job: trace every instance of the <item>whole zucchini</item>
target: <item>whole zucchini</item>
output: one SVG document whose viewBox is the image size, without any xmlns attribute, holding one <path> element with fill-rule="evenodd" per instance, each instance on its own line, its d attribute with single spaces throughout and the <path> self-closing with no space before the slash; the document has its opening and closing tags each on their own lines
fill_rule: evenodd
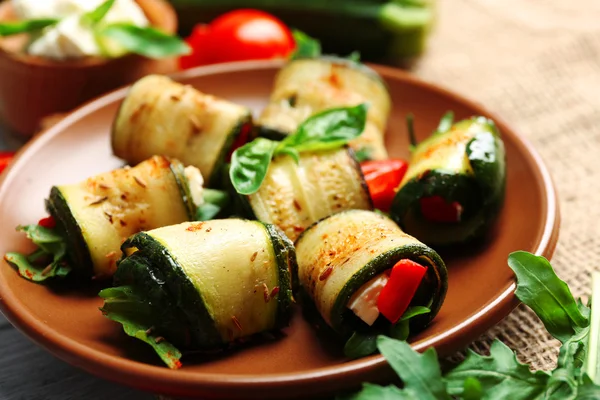
<svg viewBox="0 0 600 400">
<path fill-rule="evenodd" d="M 428 269 L 410 302 L 410 307 L 423 307 L 427 312 L 410 319 L 411 332 L 421 329 L 427 325 L 437 314 L 444 300 L 447 288 L 447 272 L 443 261 L 436 252 L 413 237 L 406 234 L 390 219 L 378 213 L 361 210 L 349 210 L 328 217 L 316 223 L 306 230 L 295 243 L 298 267 L 298 280 L 301 290 L 311 301 L 322 318 L 337 334 L 346 339 L 357 333 L 372 336 L 380 333 L 391 335 L 396 327 L 376 311 L 371 321 L 365 322 L 357 311 L 351 310 L 351 299 L 360 302 L 362 298 L 354 299 L 355 294 L 364 292 L 373 281 L 385 275 L 398 261 L 406 259 L 411 260 Z M 379 294 L 371 292 L 371 301 L 376 301 Z"/>
<path fill-rule="evenodd" d="M 365 159 L 387 159 L 387 153 L 384 143 L 384 136 L 391 105 L 391 100 L 384 81 L 376 72 L 362 64 L 345 59 L 330 57 L 292 60 L 278 72 L 269 102 L 257 121 L 259 135 L 274 139 L 280 139 L 296 131 L 299 125 L 310 116 L 330 108 L 344 106 L 353 106 L 363 103 L 369 104 L 365 128 L 361 136 L 350 142 L 350 146 Z"/>
<path fill-rule="evenodd" d="M 102 310 L 107 317 L 122 323 L 127 334 L 149 342 L 156 349 L 157 339 L 186 350 L 207 350 L 224 348 L 241 339 L 259 333 L 282 328 L 288 325 L 291 312 L 291 270 L 296 259 L 292 243 L 274 226 L 254 221 L 228 219 L 184 223 L 139 233 L 128 239 L 122 246 L 124 254 L 114 278 L 115 288 L 103 290 L 99 295 L 106 300 Z M 169 357 L 157 349 L 158 353 L 169 366 L 176 367 L 172 351 Z"/>
<path fill-rule="evenodd" d="M 408 170 L 398 189 L 391 207 L 391 217 L 408 233 L 429 245 L 440 246 L 459 244 L 482 237 L 490 228 L 500 211 L 504 200 L 506 179 L 505 150 L 500 134 L 493 121 L 482 117 L 474 117 L 454 124 L 446 130 L 439 130 L 430 137 L 415 147 Z"/>
<path fill-rule="evenodd" d="M 289 25 L 319 39 L 325 51 L 330 54 L 349 54 L 354 51 L 359 51 L 364 59 L 370 60 L 399 62 L 418 55 L 424 51 L 427 37 L 435 21 L 435 0 L 314 0 L 171 0 L 177 12 L 181 34 L 190 34 L 194 25 L 200 22 L 208 23 L 222 13 L 241 8 L 260 9 L 275 15 Z"/>
<path fill-rule="evenodd" d="M 209 186 L 219 186 L 221 169 L 226 160 L 234 141 L 241 135 L 248 135 L 251 130 L 251 112 L 248 108 L 202 93 L 188 85 L 182 85 L 164 76 L 150 75 L 136 82 L 130 89 L 119 110 L 113 125 L 112 134 L 112 146 L 114 154 L 133 165 L 153 155 L 164 155 L 176 158 L 186 165 L 196 166 L 205 178 Z"/>
<path fill-rule="evenodd" d="M 58 231 L 62 233 L 67 245 L 67 255 L 73 268 L 97 279 L 110 278 L 114 273 L 121 254 L 120 247 L 124 240 L 131 235 L 140 231 L 174 224 L 194 219 L 196 206 L 193 192 L 201 191 L 201 183 L 195 178 L 200 174 L 195 167 L 184 168 L 179 161 L 168 159 L 162 156 L 155 156 L 132 168 L 126 167 L 98 175 L 76 184 L 56 186 L 52 187 L 46 206 L 50 214 L 56 221 Z"/>
<path fill-rule="evenodd" d="M 240 195 L 245 206 L 251 216 L 261 221 L 278 226 L 291 240 L 295 240 L 307 227 L 320 219 L 337 212 L 350 209 L 372 209 L 372 202 L 359 165 L 348 147 L 335 150 L 312 153 L 301 153 L 298 162 L 286 155 L 275 157 L 270 165 L 265 179 L 257 192 L 248 196 Z"/>
</svg>

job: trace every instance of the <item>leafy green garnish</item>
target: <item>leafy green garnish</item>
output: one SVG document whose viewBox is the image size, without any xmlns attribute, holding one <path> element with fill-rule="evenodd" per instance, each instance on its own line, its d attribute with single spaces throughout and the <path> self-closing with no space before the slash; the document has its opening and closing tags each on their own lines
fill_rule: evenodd
<svg viewBox="0 0 600 400">
<path fill-rule="evenodd" d="M 229 173 L 232 184 L 239 194 L 248 195 L 257 192 L 266 176 L 272 158 L 279 155 L 289 155 L 298 163 L 300 152 L 322 151 L 331 150 L 342 146 L 362 134 L 366 121 L 367 106 L 363 104 L 355 106 L 329 109 L 310 117 L 300 125 L 295 133 L 288 136 L 280 143 L 263 138 L 258 138 L 237 149 L 233 153 Z"/>
<path fill-rule="evenodd" d="M 150 345 L 169 368 L 176 369 L 181 367 L 180 359 L 182 354 L 178 349 L 163 337 L 158 335 L 154 332 L 153 321 L 154 312 L 149 303 L 142 294 L 137 291 L 135 287 L 129 286 L 121 286 L 102 290 L 99 294 L 105 301 L 103 307 L 100 309 L 107 318 L 122 324 L 124 330 L 127 335 L 138 339 Z"/>
<path fill-rule="evenodd" d="M 183 40 L 176 36 L 169 35 L 151 27 L 140 27 L 127 23 L 117 23 L 107 25 L 98 31 L 98 35 L 106 37 L 115 41 L 129 51 L 147 57 L 156 59 L 161 58 L 189 54 L 190 50 L 189 46 Z"/>
<path fill-rule="evenodd" d="M 24 33 L 29 33 L 39 31 L 49 26 L 57 24 L 60 21 L 56 19 L 44 18 L 46 19 L 35 19 L 10 22 L 6 22 L 0 23 L 0 36 L 9 36 Z"/>
<path fill-rule="evenodd" d="M 515 273 L 517 282 L 516 296 L 536 313 L 551 334 L 562 342 L 556 369 L 550 372 L 538 371 L 533 373 L 528 366 L 518 362 L 514 352 L 501 342 L 496 340 L 492 344 L 489 356 L 481 356 L 469 350 L 465 360 L 442 377 L 439 373 L 439 363 L 432 348 L 421 357 L 404 342 L 382 337 L 377 338 L 377 347 L 405 383 L 403 390 L 392 386 L 382 387 L 366 383 L 360 392 L 343 399 L 364 400 L 379 398 L 392 400 L 415 399 L 446 399 L 453 398 L 466 400 L 485 399 L 494 400 L 509 399 L 513 400 L 545 399 L 552 400 L 575 399 L 600 399 L 600 387 L 589 376 L 596 376 L 598 361 L 597 342 L 600 338 L 600 316 L 594 318 L 594 303 L 592 303 L 592 318 L 590 318 L 590 309 L 580 301 L 575 300 L 566 284 L 559 279 L 546 259 L 526 252 L 510 253 L 508 263 Z M 592 298 L 600 298 L 600 280 L 595 277 Z"/>
<path fill-rule="evenodd" d="M 360 52 L 356 51 L 354 51 L 344 58 L 354 62 L 359 63 L 361 59 L 361 55 Z"/>
<path fill-rule="evenodd" d="M 46 228 L 36 224 L 37 225 L 18 226 L 16 230 L 25 232 L 27 236 L 38 248 L 37 250 L 27 256 L 16 252 L 8 252 L 4 257 L 5 261 L 18 270 L 19 274 L 24 278 L 36 282 L 41 282 L 51 278 L 60 278 L 64 277 L 70 273 L 71 269 L 66 260 L 66 246 L 64 238 L 53 229 Z"/>
<path fill-rule="evenodd" d="M 305 58 L 313 58 L 321 56 L 321 45 L 319 41 L 298 30 L 293 30 L 292 34 L 296 45 L 296 49 L 290 57 L 290 59 Z"/>
<path fill-rule="evenodd" d="M 447 111 L 442 117 L 437 128 L 436 133 L 444 133 L 448 131 L 452 126 L 454 119 L 454 113 L 451 111 Z"/>
<path fill-rule="evenodd" d="M 361 163 L 361 162 L 371 160 L 372 156 L 370 151 L 366 148 L 360 148 L 354 152 L 355 157 L 358 162 Z"/>
<path fill-rule="evenodd" d="M 93 10 L 83 14 L 81 21 L 89 25 L 93 26 L 101 22 L 108 13 L 114 4 L 116 0 L 107 0 L 101 4 Z"/>
<path fill-rule="evenodd" d="M 429 313 L 431 309 L 421 306 L 416 306 L 408 308 L 398 322 L 390 326 L 388 325 L 385 330 L 377 330 L 366 333 L 355 331 L 346 342 L 344 348 L 344 353 L 346 357 L 353 358 L 363 357 L 377 352 L 377 337 L 383 333 L 390 337 L 399 340 L 406 340 L 409 335 L 409 320 L 417 316 Z"/>
<path fill-rule="evenodd" d="M 197 209 L 196 218 L 197 221 L 207 221 L 213 219 L 229 206 L 230 202 L 230 196 L 226 191 L 204 188 L 203 191 L 204 203 Z"/>
</svg>

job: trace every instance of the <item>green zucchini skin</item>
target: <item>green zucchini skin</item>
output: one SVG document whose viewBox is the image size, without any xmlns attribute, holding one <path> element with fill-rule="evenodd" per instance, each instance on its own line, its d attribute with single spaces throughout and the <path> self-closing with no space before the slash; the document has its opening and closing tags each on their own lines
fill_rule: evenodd
<svg viewBox="0 0 600 400">
<path fill-rule="evenodd" d="M 228 285 L 239 286 L 239 291 L 247 295 L 249 304 L 259 304 L 262 309 L 252 311 L 252 315 L 262 310 L 274 310 L 272 320 L 267 330 L 281 329 L 289 325 L 292 309 L 291 272 L 294 268 L 295 255 L 293 246 L 281 231 L 274 226 L 254 221 L 231 219 L 183 223 L 178 225 L 135 234 L 122 245 L 123 255 L 113 282 L 115 286 L 129 285 L 144 293 L 148 303 L 159 310 L 157 314 L 166 318 L 153 324 L 166 339 L 185 349 L 202 351 L 227 348 L 233 344 L 235 339 L 261 332 L 257 327 L 244 326 L 249 335 L 223 336 L 223 327 L 219 328 L 217 321 L 241 311 L 224 298 L 219 298 L 219 304 L 210 303 L 211 296 L 219 295 L 222 291 L 206 296 L 200 287 L 213 291 L 218 289 L 226 279 Z M 262 254 L 260 248 L 245 262 L 248 249 L 232 248 L 214 249 L 215 243 L 226 243 L 233 229 L 249 238 L 253 237 L 263 247 Z M 276 276 L 277 293 L 273 292 L 274 286 L 268 288 L 263 285 L 248 287 L 246 277 L 236 281 L 235 268 L 254 269 L 253 276 L 268 281 L 270 276 Z M 229 260 L 227 254 L 235 250 L 240 251 L 237 264 L 223 264 L 224 260 Z M 214 264 L 207 264 L 200 257 L 210 257 Z M 185 241 L 185 246 L 174 245 L 178 241 Z M 237 237 L 230 244 L 240 243 Z M 199 264 L 195 268 L 190 262 Z M 262 262 L 268 269 L 261 268 Z M 188 274 L 193 271 L 194 278 Z M 261 300 L 256 303 L 257 295 Z"/>
<path fill-rule="evenodd" d="M 390 214 L 403 230 L 429 245 L 439 247 L 462 244 L 482 239 L 490 229 L 500 213 L 504 201 L 506 181 L 506 158 L 504 146 L 500 134 L 493 121 L 482 117 L 475 117 L 455 123 L 449 131 L 435 134 L 418 145 L 413 153 L 413 159 L 393 201 Z M 459 221 L 454 223 L 445 223 L 430 221 L 423 216 L 420 206 L 420 199 L 432 196 L 441 196 L 447 203 L 458 202 L 463 210 Z M 458 165 L 457 160 L 461 160 L 462 165 Z"/>
<path fill-rule="evenodd" d="M 401 231 L 399 227 L 390 219 L 380 214 L 369 211 L 357 210 L 349 210 L 327 217 L 309 227 L 295 243 L 297 252 L 299 291 L 312 300 L 324 321 L 339 335 L 346 338 L 356 331 L 368 332 L 372 329 L 353 314 L 346 306 L 353 294 L 371 279 L 389 269 L 400 259 L 410 259 L 429 268 L 426 275 L 412 301 L 411 306 L 425 306 L 431 309 L 430 313 L 422 315 L 410 320 L 412 333 L 425 327 L 437 314 L 445 298 L 448 282 L 447 272 L 444 262 L 434 250 Z"/>
<path fill-rule="evenodd" d="M 353 149 L 366 152 L 371 159 L 387 159 L 387 153 L 384 143 L 386 125 L 391 106 L 391 99 L 385 82 L 374 70 L 360 63 L 347 59 L 329 56 L 324 56 L 317 58 L 298 58 L 287 63 L 277 74 L 269 102 L 256 121 L 256 132 L 260 136 L 279 141 L 295 131 L 306 118 L 330 108 L 336 107 L 353 106 L 363 103 L 369 103 L 370 107 L 367 114 L 367 120 L 364 131 L 361 136 L 351 141 L 350 145 Z"/>
<path fill-rule="evenodd" d="M 190 280 L 180 266 L 169 252 L 163 245 L 146 232 L 140 232 L 123 243 L 122 250 L 125 255 L 128 249 L 135 248 L 143 253 L 139 254 L 146 259 L 149 269 L 146 273 L 156 276 L 160 273 L 164 279 L 164 287 L 168 292 L 169 304 L 163 305 L 175 305 L 175 310 L 182 312 L 185 316 L 195 341 L 194 346 L 200 349 L 208 349 L 217 347 L 222 344 L 221 337 L 215 327 L 206 305 Z M 114 284 L 121 285 L 118 279 Z"/>
<path fill-rule="evenodd" d="M 219 187 L 224 166 L 232 146 L 241 134 L 248 129 L 252 132 L 252 115 L 250 109 L 216 97 L 202 93 L 192 87 L 181 84 L 164 76 L 150 75 L 137 81 L 131 88 L 119 108 L 111 130 L 111 146 L 115 155 L 134 165 L 154 155 L 162 155 L 176 158 L 186 165 L 196 166 L 201 172 L 208 187 Z"/>
<path fill-rule="evenodd" d="M 280 0 L 276 1 L 258 0 L 171 0 L 178 14 L 180 33 L 184 36 L 189 35 L 196 24 L 200 22 L 207 23 L 225 12 L 241 8 L 256 8 L 273 14 L 286 23 L 320 40 L 326 54 L 349 54 L 355 51 L 359 51 L 363 59 L 377 61 L 387 60 L 397 62 L 415 57 L 424 51 L 428 34 L 435 20 L 435 1 L 417 2 L 413 6 L 427 14 L 428 18 L 413 27 L 396 30 L 393 24 L 385 23 L 391 18 L 386 18 L 385 6 L 392 2 L 361 0 L 357 1 L 331 0 L 324 2 L 320 0 Z"/>
<path fill-rule="evenodd" d="M 79 225 L 72 213 L 67 202 L 59 189 L 55 186 L 51 188 L 48 199 L 46 199 L 46 209 L 51 216 L 55 219 L 58 231 L 62 233 L 66 241 L 67 251 L 67 256 L 72 266 L 77 267 L 72 270 L 78 275 L 90 277 L 94 274 L 93 264 L 87 242 L 85 240 L 83 234 Z"/>
</svg>

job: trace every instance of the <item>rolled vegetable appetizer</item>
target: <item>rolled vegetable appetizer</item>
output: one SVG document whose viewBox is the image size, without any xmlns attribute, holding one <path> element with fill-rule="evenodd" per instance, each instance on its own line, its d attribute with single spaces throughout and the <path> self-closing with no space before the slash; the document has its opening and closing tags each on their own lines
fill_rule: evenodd
<svg viewBox="0 0 600 400">
<path fill-rule="evenodd" d="M 231 149 L 237 141 L 244 143 L 252 129 L 251 112 L 248 108 L 202 93 L 188 85 L 182 85 L 164 76 L 150 75 L 138 81 L 131 87 L 118 112 L 112 130 L 112 146 L 114 154 L 133 165 L 154 155 L 164 155 L 176 158 L 186 165 L 196 166 L 205 178 L 209 186 L 219 186 L 221 167 L 227 162 Z"/>
<path fill-rule="evenodd" d="M 361 210 L 348 210 L 323 219 L 306 230 L 295 243 L 298 267 L 298 281 L 302 292 L 313 304 L 324 321 L 335 333 L 348 340 L 344 352 L 351 357 L 367 355 L 376 350 L 375 337 L 382 333 L 402 340 L 426 326 L 437 314 L 444 300 L 447 288 L 447 272 L 443 261 L 435 251 L 402 231 L 392 220 L 378 213 Z"/>
<path fill-rule="evenodd" d="M 252 217 L 264 222 L 275 224 L 292 240 L 296 239 L 306 228 L 322 218 L 341 211 L 352 209 L 362 209 L 369 210 L 373 208 L 370 196 L 359 165 L 351 151 L 345 147 L 340 149 L 323 152 L 301 154 L 297 163 L 292 157 L 284 155 L 274 158 L 265 179 L 257 192 L 244 197 L 250 213 Z"/>
<path fill-rule="evenodd" d="M 408 233 L 431 246 L 441 246 L 457 244 L 480 238 L 489 230 L 500 211 L 504 201 L 506 176 L 505 150 L 500 134 L 493 121 L 482 117 L 475 117 L 452 124 L 453 115 L 449 113 L 442 120 L 436 132 L 429 138 L 414 147 L 409 167 L 397 191 L 391 207 L 391 217 Z"/>
<path fill-rule="evenodd" d="M 299 124 L 309 117 L 328 108 L 344 106 L 352 106 L 363 103 L 369 103 L 366 126 L 362 135 L 350 142 L 350 146 L 357 152 L 360 160 L 373 159 L 387 159 L 387 153 L 384 143 L 384 136 L 391 105 L 390 95 L 384 82 L 376 72 L 361 64 L 347 59 L 328 57 L 311 59 L 300 59 L 289 62 L 277 75 L 269 103 L 263 111 L 257 122 L 259 135 L 278 140 L 295 131 Z"/>
<path fill-rule="evenodd" d="M 17 266 L 22 276 L 33 281 L 40 281 L 57 276 L 63 276 L 72 270 L 82 275 L 91 276 L 95 279 L 105 279 L 111 277 L 116 270 L 121 253 L 120 247 L 124 240 L 133 234 L 141 231 L 193 220 L 198 206 L 203 202 L 202 176 L 196 167 L 184 167 L 180 162 L 156 155 L 132 168 L 128 167 L 97 175 L 79 183 L 52 187 L 46 206 L 50 216 L 36 225 L 21 227 L 40 249 L 29 256 L 9 252 L 4 258 L 10 263 Z"/>
<path fill-rule="evenodd" d="M 258 333 L 279 329 L 289 325 L 292 301 L 291 286 L 291 269 L 295 267 L 295 255 L 292 243 L 274 226 L 254 221 L 228 219 L 203 222 L 190 222 L 139 233 L 126 240 L 122 247 L 125 256 L 120 262 L 114 281 L 116 287 L 101 291 L 100 295 L 105 301 L 102 311 L 107 317 L 121 323 L 126 333 L 150 344 L 170 368 L 180 367 L 181 350 L 208 350 L 225 348 L 239 340 Z"/>
</svg>

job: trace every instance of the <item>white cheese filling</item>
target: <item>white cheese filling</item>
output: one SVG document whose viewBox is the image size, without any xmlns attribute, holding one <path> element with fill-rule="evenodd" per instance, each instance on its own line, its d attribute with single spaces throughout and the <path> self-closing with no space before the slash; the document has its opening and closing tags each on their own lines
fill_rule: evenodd
<svg viewBox="0 0 600 400">
<path fill-rule="evenodd" d="M 202 175 L 199 170 L 199 169 L 193 166 L 185 167 L 184 172 L 186 178 L 188 182 L 188 186 L 191 194 L 192 200 L 196 207 L 200 206 L 204 203 L 203 188 L 203 183 L 204 183 Z"/>
<path fill-rule="evenodd" d="M 61 21 L 57 24 L 45 29 L 39 37 L 35 39 L 27 49 L 28 53 L 34 55 L 52 59 L 61 60 L 91 56 L 106 56 L 108 43 L 104 46 L 94 33 L 91 27 L 82 20 L 82 16 L 102 4 L 106 0 L 12 0 L 13 7 L 18 18 L 23 19 L 55 18 Z M 140 6 L 133 0 L 116 0 L 112 7 L 102 21 L 102 24 L 121 23 L 129 23 L 139 27 L 148 27 L 149 22 Z"/>
<path fill-rule="evenodd" d="M 382 273 L 366 283 L 351 297 L 347 306 L 352 311 L 362 320 L 370 326 L 374 323 L 379 316 L 380 313 L 377 304 L 378 298 L 383 288 L 389 280 L 387 273 Z"/>
</svg>

